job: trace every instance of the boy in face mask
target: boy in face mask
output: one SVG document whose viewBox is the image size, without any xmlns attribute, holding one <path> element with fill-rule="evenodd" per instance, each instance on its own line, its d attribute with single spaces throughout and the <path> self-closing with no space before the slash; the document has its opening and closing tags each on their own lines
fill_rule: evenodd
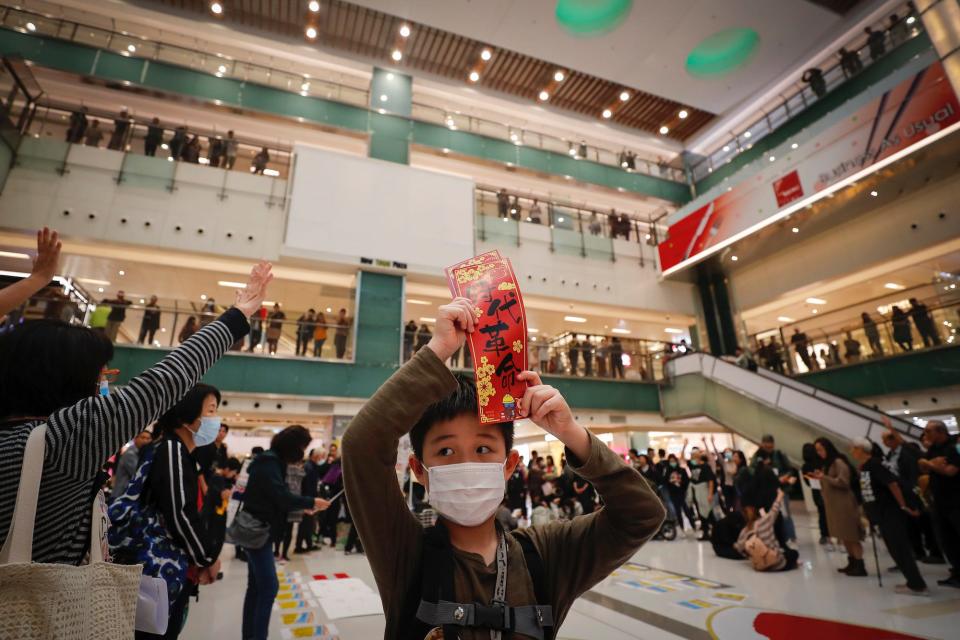
<svg viewBox="0 0 960 640">
<path fill-rule="evenodd" d="M 468 299 L 458 298 L 438 309 L 436 329 L 429 343 L 383 385 L 352 422 L 343 439 L 343 470 L 348 501 L 377 583 L 386 615 L 385 638 L 440 638 L 470 640 L 495 637 L 550 638 L 563 621 L 574 600 L 631 557 L 636 550 L 657 531 L 664 517 L 664 507 L 638 473 L 575 421 L 567 403 L 556 389 L 542 384 L 537 374 L 526 370 L 518 376 L 530 386 L 518 404 L 519 415 L 528 418 L 566 445 L 566 456 L 574 471 L 595 486 L 606 506 L 590 515 L 504 534 L 495 522 L 495 513 L 520 456 L 512 449 L 513 423 L 480 424 L 477 414 L 476 388 L 471 380 L 454 376 L 444 364 L 475 328 L 474 307 Z M 399 438 L 409 431 L 412 446 L 411 469 L 428 490 L 430 503 L 441 516 L 437 526 L 425 531 L 406 507 L 394 470 Z"/>
</svg>

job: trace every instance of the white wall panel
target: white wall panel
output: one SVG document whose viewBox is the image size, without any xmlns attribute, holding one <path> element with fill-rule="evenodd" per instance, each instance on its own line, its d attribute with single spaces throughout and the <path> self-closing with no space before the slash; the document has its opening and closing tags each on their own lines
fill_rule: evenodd
<svg viewBox="0 0 960 640">
<path fill-rule="evenodd" d="M 845 410 L 815 399 L 808 395 L 784 387 L 780 396 L 779 407 L 785 411 L 811 423 L 820 425 L 825 429 L 848 439 L 866 436 L 870 425 L 870 420 L 862 418 Z"/>
<path fill-rule="evenodd" d="M 443 268 L 473 255 L 473 218 L 474 184 L 471 180 L 375 159 L 355 157 L 303 145 L 297 145 L 287 229 L 284 242 L 284 253 L 357 264 L 361 257 L 403 262 L 413 271 L 440 275 Z"/>
</svg>

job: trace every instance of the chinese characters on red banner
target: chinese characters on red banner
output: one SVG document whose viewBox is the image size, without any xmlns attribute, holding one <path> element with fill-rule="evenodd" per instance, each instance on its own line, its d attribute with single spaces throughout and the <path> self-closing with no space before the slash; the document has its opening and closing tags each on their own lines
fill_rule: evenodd
<svg viewBox="0 0 960 640">
<path fill-rule="evenodd" d="M 475 369 L 478 398 L 478 412 L 481 423 L 494 423 L 515 420 L 517 405 L 526 388 L 526 384 L 517 380 L 517 374 L 527 368 L 527 329 L 521 294 L 510 262 L 494 250 L 448 268 L 446 272 L 452 295 L 469 298 L 476 308 L 477 320 L 476 332 L 467 337 Z"/>
</svg>

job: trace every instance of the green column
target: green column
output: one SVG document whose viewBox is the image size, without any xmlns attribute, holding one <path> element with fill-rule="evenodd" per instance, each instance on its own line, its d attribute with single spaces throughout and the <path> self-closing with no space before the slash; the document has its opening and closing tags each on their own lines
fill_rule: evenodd
<svg viewBox="0 0 960 640">
<path fill-rule="evenodd" d="M 355 362 L 359 365 L 382 367 L 397 367 L 400 363 L 401 354 L 403 299 L 403 276 L 363 271 L 358 274 L 358 308 L 356 321 L 357 333 L 355 347 Z"/>
<path fill-rule="evenodd" d="M 405 164 L 409 164 L 409 147 L 411 130 L 409 118 L 412 114 L 412 78 L 407 75 L 374 67 L 370 88 L 370 136 L 368 152 L 369 157 Z"/>
<path fill-rule="evenodd" d="M 735 326 L 732 309 L 729 297 L 728 282 L 724 273 L 710 266 L 701 266 L 697 276 L 697 285 L 703 311 L 703 322 L 708 336 L 710 351 L 714 356 L 732 355 L 737 347 L 737 342 Z"/>
</svg>

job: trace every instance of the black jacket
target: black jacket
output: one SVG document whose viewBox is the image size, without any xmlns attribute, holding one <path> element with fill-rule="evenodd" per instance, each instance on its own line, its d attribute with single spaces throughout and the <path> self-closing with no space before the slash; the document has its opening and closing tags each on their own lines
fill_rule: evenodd
<svg viewBox="0 0 960 640">
<path fill-rule="evenodd" d="M 282 538 L 288 512 L 300 509 L 308 509 L 313 507 L 315 498 L 293 494 L 286 483 L 286 464 L 282 462 L 272 449 L 257 456 L 250 464 L 248 480 L 244 494 L 244 509 L 259 520 L 269 524 L 271 529 L 271 537 L 274 541 Z"/>
</svg>

